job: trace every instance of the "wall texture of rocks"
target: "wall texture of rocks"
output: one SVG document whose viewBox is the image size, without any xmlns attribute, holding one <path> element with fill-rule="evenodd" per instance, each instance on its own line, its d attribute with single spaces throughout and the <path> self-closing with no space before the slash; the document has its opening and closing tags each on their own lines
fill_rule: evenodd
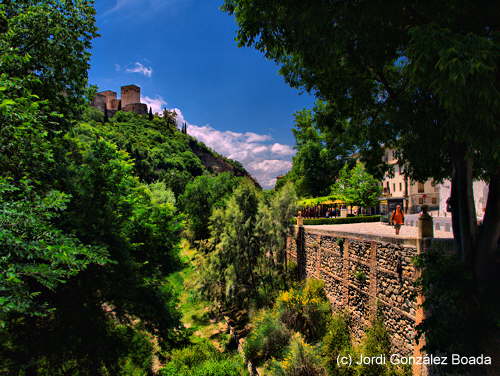
<svg viewBox="0 0 500 376">
<path fill-rule="evenodd" d="M 335 310 L 349 310 L 352 320 L 352 333 L 355 339 L 359 341 L 368 326 L 377 313 L 377 309 L 383 313 L 385 324 L 390 336 L 394 352 L 407 356 L 412 355 L 414 351 L 417 292 L 414 284 L 417 272 L 412 264 L 412 258 L 417 255 L 416 239 L 387 238 L 370 235 L 344 233 L 314 229 L 310 227 L 295 227 L 288 238 L 287 251 L 289 259 L 297 261 L 299 274 L 303 278 L 316 278 L 324 281 L 326 293 Z"/>
</svg>

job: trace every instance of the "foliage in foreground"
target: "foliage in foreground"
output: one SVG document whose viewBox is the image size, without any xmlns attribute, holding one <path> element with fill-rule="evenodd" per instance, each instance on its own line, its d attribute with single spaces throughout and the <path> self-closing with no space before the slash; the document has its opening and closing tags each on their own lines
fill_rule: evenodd
<svg viewBox="0 0 500 376">
<path fill-rule="evenodd" d="M 303 338 L 300 333 L 294 333 L 290 341 L 290 343 L 286 357 L 280 361 L 273 361 L 268 364 L 266 368 L 270 371 L 270 374 L 274 376 L 326 376 L 327 374 L 317 348 L 307 343 Z"/>
<path fill-rule="evenodd" d="M 327 323 L 331 315 L 331 308 L 324 291 L 324 282 L 314 279 L 307 279 L 302 286 L 283 292 L 277 297 L 274 309 L 279 313 L 280 320 L 291 330 L 296 332 L 300 332 L 308 343 L 316 343 L 323 337 Z"/>
<path fill-rule="evenodd" d="M 426 298 L 424 304 L 424 310 L 432 310 L 432 315 L 426 315 L 425 319 L 417 328 L 419 335 L 425 334 L 425 349 L 428 353 L 457 354 L 468 354 L 472 356 L 478 356 L 482 354 L 489 356 L 493 355 L 497 346 L 495 342 L 500 331 L 500 293 L 496 285 L 488 294 L 476 296 L 471 281 L 473 277 L 471 273 L 457 257 L 456 255 L 433 243 L 433 247 L 416 258 L 416 266 L 422 269 L 422 274 L 417 284 Z M 445 373 L 461 372 L 466 373 L 478 369 L 477 364 L 472 370 L 465 366 L 440 366 L 438 371 Z"/>
<path fill-rule="evenodd" d="M 321 353 L 325 360 L 324 363 L 329 375 L 347 376 L 353 374 L 353 370 L 349 367 L 337 363 L 338 356 L 347 356 L 353 353 L 349 324 L 349 316 L 344 312 L 339 312 L 332 316 L 327 325 L 326 331 L 322 341 L 321 349 Z"/>
<path fill-rule="evenodd" d="M 130 330 L 146 330 L 157 335 L 162 346 L 170 346 L 177 342 L 180 331 L 179 315 L 175 308 L 175 298 L 163 281 L 164 275 L 177 268 L 176 251 L 180 229 L 180 219 L 172 202 L 172 194 L 160 183 L 147 185 L 139 181 L 132 173 L 132 164 L 127 155 L 111 143 L 97 137 L 99 130 L 83 123 L 69 132 L 55 144 L 59 165 L 53 176 L 58 176 L 54 186 L 64 193 L 52 190 L 44 200 L 21 184 L 2 195 L 2 241 L 5 245 L 2 255 L 8 257 L 10 274 L 0 280 L 10 309 L 2 310 L 2 367 L 13 372 L 43 372 L 54 374 L 77 371 L 83 375 L 95 375 L 107 372 L 117 373 L 120 362 L 130 345 L 120 345 L 122 338 L 114 327 L 119 321 L 128 324 Z M 134 327 L 131 318 L 140 322 Z"/>
<path fill-rule="evenodd" d="M 351 337 L 350 319 L 347 313 L 337 312 L 332 315 L 328 300 L 326 298 L 320 281 L 310 279 L 280 294 L 273 308 L 260 311 L 251 321 L 252 330 L 243 347 L 245 358 L 254 367 L 272 376 L 317 376 L 328 375 L 337 376 L 392 375 L 407 376 L 411 374 L 411 369 L 407 367 L 398 367 L 387 363 L 382 365 L 374 364 L 370 365 L 356 364 L 361 355 L 370 357 L 385 356 L 388 360 L 392 350 L 387 330 L 384 326 L 382 317 L 378 316 L 367 329 L 360 343 L 355 343 Z M 352 358 L 352 365 L 337 364 L 338 355 Z"/>
<path fill-rule="evenodd" d="M 39 316 L 47 315 L 51 309 L 46 294 L 55 289 L 92 264 L 105 264 L 110 261 L 104 248 L 82 244 L 75 236 L 65 233 L 53 225 L 52 221 L 66 209 L 70 197 L 58 191 L 52 191 L 42 198 L 34 194 L 30 199 L 28 189 L 28 196 L 14 200 L 9 200 L 9 195 L 16 196 L 20 188 L 14 186 L 5 179 L 0 177 L 0 240 L 2 247 L 0 262 L 0 294 L 0 320 L 5 320 L 12 314 Z"/>
<path fill-rule="evenodd" d="M 289 222 L 294 212 L 295 194 L 291 186 L 287 185 L 268 200 L 259 193 L 250 181 L 241 183 L 229 199 L 224 209 L 215 209 L 210 220 L 211 238 L 205 243 L 200 256 L 197 261 L 197 266 L 200 272 L 198 276 L 198 287 L 204 298 L 213 303 L 213 310 L 217 313 L 242 310 L 246 310 L 253 306 L 271 305 L 276 292 L 285 287 L 287 282 L 284 263 L 285 259 L 284 248 Z"/>
<path fill-rule="evenodd" d="M 220 353 L 210 342 L 205 341 L 198 344 L 192 345 L 181 349 L 173 350 L 170 355 L 170 359 L 160 372 L 160 376 L 238 376 L 247 374 L 241 357 L 237 354 Z"/>
<path fill-rule="evenodd" d="M 252 323 L 254 327 L 251 333 L 246 339 L 244 347 L 244 355 L 246 360 L 251 362 L 255 366 L 261 365 L 266 361 L 272 358 L 282 358 L 290 341 L 291 333 L 287 327 L 280 320 L 279 315 L 275 312 L 265 310 L 258 314 L 254 319 Z"/>
<path fill-rule="evenodd" d="M 87 113 L 93 120 L 81 122 L 90 89 L 86 88 L 90 41 L 96 34 L 92 1 L 64 2 L 52 0 L 19 1 L 0 4 L 0 225 L 0 373 L 14 375 L 34 374 L 47 375 L 73 374 L 78 375 L 149 374 L 151 365 L 151 335 L 155 336 L 160 346 L 169 348 L 184 340 L 174 295 L 163 279 L 177 267 L 177 248 L 182 220 L 176 209 L 170 181 L 154 177 L 146 167 L 141 170 L 139 141 L 151 149 L 147 157 L 163 158 L 156 135 L 161 133 L 156 123 L 144 123 L 140 117 L 129 116 L 112 130 L 98 122 L 99 117 Z M 159 166 L 157 159 L 146 166 Z"/>
</svg>

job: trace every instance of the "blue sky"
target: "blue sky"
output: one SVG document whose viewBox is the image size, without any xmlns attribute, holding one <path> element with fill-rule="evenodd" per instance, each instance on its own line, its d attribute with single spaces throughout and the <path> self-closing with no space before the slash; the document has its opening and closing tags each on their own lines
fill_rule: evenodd
<svg viewBox="0 0 500 376">
<path fill-rule="evenodd" d="M 272 186 L 275 176 L 285 173 L 290 167 L 294 141 L 291 131 L 294 111 L 313 106 L 314 98 L 289 87 L 278 73 L 278 67 L 252 48 L 238 48 L 234 40 L 237 29 L 234 18 L 218 10 L 223 0 L 98 0 L 96 6 L 100 38 L 94 41 L 91 64 L 90 81 L 102 90 L 110 89 L 119 92 L 120 85 L 135 84 L 142 88 L 143 102 L 151 105 L 155 109 L 165 108 L 176 109 L 180 121 L 184 120 L 189 124 L 188 131 L 220 153 L 238 160 L 266 187 Z"/>
</svg>

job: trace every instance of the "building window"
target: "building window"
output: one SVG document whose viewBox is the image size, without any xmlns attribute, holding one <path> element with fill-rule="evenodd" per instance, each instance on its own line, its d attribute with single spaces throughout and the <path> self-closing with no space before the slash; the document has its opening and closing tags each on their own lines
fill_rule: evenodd
<svg viewBox="0 0 500 376">
<path fill-rule="evenodd" d="M 403 189 L 402 188 L 402 184 L 400 181 L 399 186 L 399 190 L 402 191 Z"/>
<path fill-rule="evenodd" d="M 419 198 L 419 203 L 420 205 L 424 204 L 424 198 Z"/>
<path fill-rule="evenodd" d="M 418 193 L 423 193 L 424 191 L 424 183 L 422 183 L 418 182 Z"/>
<path fill-rule="evenodd" d="M 396 190 L 396 185 L 397 184 L 393 183 L 393 192 L 397 191 Z"/>
<path fill-rule="evenodd" d="M 390 185 L 388 181 L 387 184 L 387 193 L 390 193 Z"/>
<path fill-rule="evenodd" d="M 432 204 L 435 204 L 433 205 L 437 204 L 437 198 L 433 197 L 432 200 Z"/>
</svg>

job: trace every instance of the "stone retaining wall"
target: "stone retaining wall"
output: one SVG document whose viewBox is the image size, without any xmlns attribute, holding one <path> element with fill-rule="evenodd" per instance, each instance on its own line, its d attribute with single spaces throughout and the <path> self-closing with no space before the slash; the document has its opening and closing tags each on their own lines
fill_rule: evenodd
<svg viewBox="0 0 500 376">
<path fill-rule="evenodd" d="M 413 239 L 399 239 L 312 229 L 313 228 L 295 227 L 288 238 L 287 251 L 289 259 L 297 261 L 300 276 L 324 280 L 326 293 L 335 310 L 347 309 L 351 313 L 352 323 L 352 332 L 355 340 L 360 340 L 367 327 L 376 314 L 377 308 L 383 313 L 385 324 L 390 336 L 394 352 L 407 356 L 413 355 L 414 348 L 415 326 L 417 307 L 417 292 L 414 285 L 416 271 L 412 264 L 412 258 L 417 255 L 417 241 Z"/>
</svg>

